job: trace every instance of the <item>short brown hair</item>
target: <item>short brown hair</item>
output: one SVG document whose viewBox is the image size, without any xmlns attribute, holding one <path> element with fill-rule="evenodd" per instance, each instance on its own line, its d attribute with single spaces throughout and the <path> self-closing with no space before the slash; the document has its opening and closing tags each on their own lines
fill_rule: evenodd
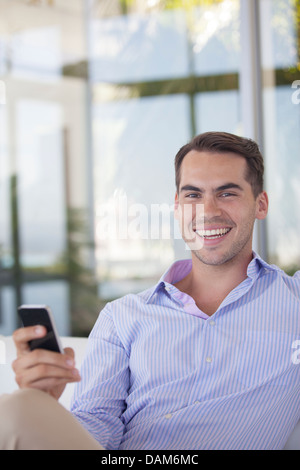
<svg viewBox="0 0 300 470">
<path fill-rule="evenodd" d="M 250 184 L 255 198 L 263 191 L 264 179 L 264 164 L 262 155 L 256 142 L 250 139 L 224 132 L 205 132 L 193 138 L 192 141 L 183 146 L 178 152 L 175 158 L 175 172 L 177 193 L 179 190 L 181 165 L 184 158 L 189 152 L 193 150 L 201 152 L 201 151 L 221 153 L 234 153 L 245 158 L 247 163 L 247 173 L 245 177 Z"/>
</svg>

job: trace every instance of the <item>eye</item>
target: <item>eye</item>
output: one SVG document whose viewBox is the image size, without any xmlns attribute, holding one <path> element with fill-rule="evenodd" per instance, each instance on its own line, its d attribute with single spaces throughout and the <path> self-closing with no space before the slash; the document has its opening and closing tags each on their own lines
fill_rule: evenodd
<svg viewBox="0 0 300 470">
<path fill-rule="evenodd" d="M 192 198 L 191 199 L 195 198 L 199 198 L 200 196 L 200 194 L 198 193 L 189 193 L 184 197 L 188 198 Z"/>
<path fill-rule="evenodd" d="M 222 193 L 221 192 L 220 197 L 225 198 L 232 197 L 236 196 L 236 194 L 228 192 L 224 192 L 226 193 Z"/>
</svg>

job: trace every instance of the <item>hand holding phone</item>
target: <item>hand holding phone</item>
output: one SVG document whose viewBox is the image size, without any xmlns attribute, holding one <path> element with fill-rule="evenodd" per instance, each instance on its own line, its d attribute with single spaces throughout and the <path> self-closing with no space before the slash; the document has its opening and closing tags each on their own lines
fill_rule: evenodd
<svg viewBox="0 0 300 470">
<path fill-rule="evenodd" d="M 81 381 L 79 372 L 75 367 L 75 358 L 74 351 L 70 348 L 63 349 L 55 325 L 50 309 L 44 305 L 22 305 L 18 310 L 19 315 L 25 328 L 18 329 L 14 332 L 13 337 L 16 346 L 17 354 L 17 359 L 11 364 L 15 373 L 15 379 L 20 388 L 33 388 L 42 390 L 48 393 L 56 399 L 60 397 L 66 385 L 66 384 Z M 38 325 L 46 329 L 46 335 L 37 331 L 34 327 Z"/>
<path fill-rule="evenodd" d="M 21 319 L 24 327 L 31 326 L 40 325 L 45 327 L 47 331 L 46 336 L 30 341 L 29 344 L 31 350 L 38 349 L 46 349 L 51 351 L 64 353 L 60 340 L 50 308 L 45 305 L 23 305 L 18 308 L 18 312 Z"/>
</svg>

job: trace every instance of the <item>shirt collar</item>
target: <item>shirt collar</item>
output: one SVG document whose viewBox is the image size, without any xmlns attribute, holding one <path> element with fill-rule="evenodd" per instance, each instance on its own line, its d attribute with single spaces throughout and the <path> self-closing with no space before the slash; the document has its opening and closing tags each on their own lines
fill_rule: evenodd
<svg viewBox="0 0 300 470">
<path fill-rule="evenodd" d="M 151 301 L 152 297 L 161 290 L 164 289 L 169 290 L 172 284 L 174 284 L 184 278 L 191 271 L 192 267 L 192 259 L 185 259 L 174 262 L 170 267 L 161 277 L 159 281 L 150 291 L 149 295 L 147 299 L 147 303 Z M 270 265 L 263 260 L 257 253 L 253 251 L 253 257 L 247 268 L 247 276 L 254 282 L 258 277 L 262 269 L 266 271 L 281 271 L 281 269 L 274 265 Z"/>
<path fill-rule="evenodd" d="M 168 269 L 161 277 L 159 281 L 150 291 L 147 301 L 147 304 L 151 300 L 153 296 L 161 290 L 168 288 L 173 284 L 181 280 L 191 271 L 192 267 L 192 259 L 186 259 L 184 260 L 180 260 L 173 263 Z"/>
<path fill-rule="evenodd" d="M 263 271 L 267 271 L 282 272 L 282 270 L 277 266 L 272 264 L 272 265 L 269 264 L 261 258 L 258 254 L 253 251 L 253 258 L 249 264 L 247 270 L 247 276 L 253 279 L 256 279 L 261 272 L 263 269 Z"/>
</svg>

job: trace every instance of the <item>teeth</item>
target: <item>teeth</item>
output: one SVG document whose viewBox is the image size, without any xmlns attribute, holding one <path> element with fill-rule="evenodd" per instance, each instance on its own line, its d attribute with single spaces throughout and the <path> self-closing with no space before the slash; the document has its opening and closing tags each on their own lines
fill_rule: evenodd
<svg viewBox="0 0 300 470">
<path fill-rule="evenodd" d="M 204 230 L 198 230 L 196 231 L 199 236 L 204 238 L 208 237 L 212 237 L 216 238 L 224 235 L 230 231 L 232 229 L 228 228 L 224 228 L 222 229 Z"/>
</svg>

